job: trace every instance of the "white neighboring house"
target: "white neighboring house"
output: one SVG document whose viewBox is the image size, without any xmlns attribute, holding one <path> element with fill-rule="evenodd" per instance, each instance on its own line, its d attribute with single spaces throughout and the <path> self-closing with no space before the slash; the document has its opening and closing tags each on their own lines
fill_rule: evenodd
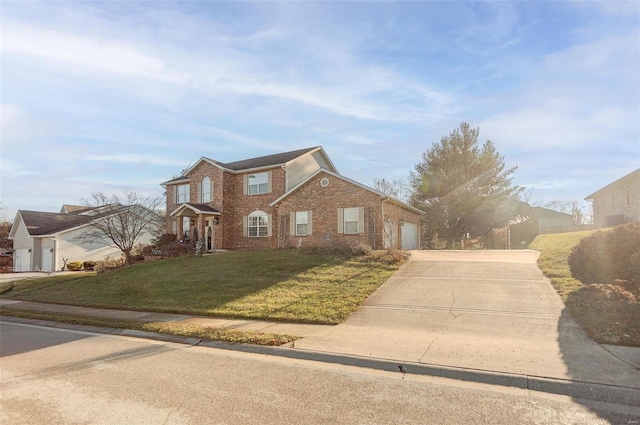
<svg viewBox="0 0 640 425">
<path fill-rule="evenodd" d="M 8 238 L 13 240 L 14 260 L 14 271 L 18 272 L 31 271 L 61 271 L 66 261 L 71 262 L 98 261 L 103 260 L 107 257 L 118 258 L 123 255 L 120 249 L 113 244 L 109 245 L 101 241 L 92 241 L 82 240 L 81 236 L 92 229 L 91 222 L 111 214 L 102 207 L 93 208 L 70 205 L 64 205 L 59 213 L 18 210 Z M 154 235 L 150 232 L 144 232 L 136 243 L 149 244 Z"/>
</svg>

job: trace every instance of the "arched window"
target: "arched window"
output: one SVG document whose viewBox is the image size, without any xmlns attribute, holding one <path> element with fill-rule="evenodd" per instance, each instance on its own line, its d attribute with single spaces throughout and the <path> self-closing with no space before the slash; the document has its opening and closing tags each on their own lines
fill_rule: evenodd
<svg viewBox="0 0 640 425">
<path fill-rule="evenodd" d="M 202 180 L 201 184 L 202 192 L 201 201 L 202 203 L 206 203 L 211 202 L 212 197 L 211 188 L 211 181 L 209 177 L 205 176 Z"/>
<path fill-rule="evenodd" d="M 268 215 L 264 212 L 259 210 L 251 213 L 248 217 L 248 222 L 247 229 L 249 237 L 268 237 Z"/>
</svg>

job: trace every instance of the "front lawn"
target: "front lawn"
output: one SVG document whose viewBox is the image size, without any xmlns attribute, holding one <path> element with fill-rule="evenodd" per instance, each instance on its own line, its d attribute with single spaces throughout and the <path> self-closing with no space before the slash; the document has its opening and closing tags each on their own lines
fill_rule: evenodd
<svg viewBox="0 0 640 425">
<path fill-rule="evenodd" d="M 541 252 L 538 263 L 541 269 L 550 280 L 571 314 L 593 340 L 600 343 L 633 346 L 640 347 L 640 292 L 637 286 L 620 281 L 608 282 L 586 285 L 572 276 L 568 263 L 568 259 L 573 247 L 577 245 L 581 239 L 590 236 L 594 231 L 585 231 L 572 233 L 540 235 L 528 246 Z"/>
<path fill-rule="evenodd" d="M 106 308 L 138 310 L 265 320 L 274 320 L 326 324 L 337 324 L 344 320 L 398 268 L 399 264 L 388 264 L 372 255 L 347 258 L 326 254 L 313 254 L 297 250 L 267 250 L 263 251 L 238 251 L 200 257 L 181 257 L 143 263 L 101 274 L 78 274 L 16 282 L 13 289 L 2 297 L 6 298 Z"/>
</svg>

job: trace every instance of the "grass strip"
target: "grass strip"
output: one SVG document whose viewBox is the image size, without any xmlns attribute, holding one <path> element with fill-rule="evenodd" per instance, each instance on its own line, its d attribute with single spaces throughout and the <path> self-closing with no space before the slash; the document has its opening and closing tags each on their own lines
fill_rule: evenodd
<svg viewBox="0 0 640 425">
<path fill-rule="evenodd" d="M 170 335 L 174 335 L 198 338 L 214 341 L 221 341 L 233 343 L 272 346 L 280 346 L 298 339 L 294 336 L 246 331 L 190 325 L 168 322 L 152 322 L 122 321 L 76 315 L 37 312 L 0 307 L 0 316 L 8 316 L 49 321 L 79 325 L 137 330 Z"/>
</svg>

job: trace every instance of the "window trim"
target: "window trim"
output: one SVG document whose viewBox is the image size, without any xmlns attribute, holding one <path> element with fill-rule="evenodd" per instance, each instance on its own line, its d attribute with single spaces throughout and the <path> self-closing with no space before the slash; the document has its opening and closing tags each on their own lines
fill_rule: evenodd
<svg viewBox="0 0 640 425">
<path fill-rule="evenodd" d="M 358 234 L 360 225 L 359 224 L 359 211 L 357 207 L 352 207 L 348 208 L 344 208 L 343 219 L 344 217 L 344 234 Z M 347 231 L 347 223 L 355 223 L 355 231 Z M 347 215 L 348 212 L 352 214 L 355 214 L 355 220 L 347 220 Z"/>
<path fill-rule="evenodd" d="M 250 196 L 260 195 L 270 193 L 270 174 L 269 170 L 264 172 L 246 174 L 246 194 Z M 259 181 L 253 185 L 251 182 L 251 178 L 254 177 L 257 179 L 265 178 L 263 182 Z M 252 185 L 256 187 L 256 193 L 251 193 L 251 189 Z"/>
<path fill-rule="evenodd" d="M 257 210 L 246 216 L 243 218 L 244 236 L 251 238 L 263 238 L 271 236 L 271 215 L 261 210 Z M 260 219 L 264 219 L 264 224 L 260 224 Z M 255 229 L 255 233 L 256 234 L 252 235 L 252 229 Z M 261 229 L 265 229 L 263 234 L 261 236 Z"/>
<path fill-rule="evenodd" d="M 350 207 L 348 208 L 338 208 L 337 212 L 338 216 L 338 233 L 348 235 L 356 235 L 365 233 L 365 207 Z M 357 211 L 357 221 L 351 220 L 346 220 L 345 211 L 353 210 Z M 357 227 L 355 232 L 351 231 L 347 232 L 346 229 L 346 222 L 353 223 L 357 223 Z"/>
<path fill-rule="evenodd" d="M 186 184 L 176 185 L 176 203 L 181 204 L 190 202 L 190 185 L 191 184 L 187 183 Z M 186 189 L 185 193 L 180 194 L 181 190 L 181 188 L 186 188 Z M 182 198 L 184 200 L 181 200 L 181 196 Z"/>
<path fill-rule="evenodd" d="M 212 201 L 212 181 L 210 177 L 208 176 L 204 176 L 200 184 L 201 184 L 201 189 L 200 202 L 203 203 L 208 203 Z M 208 200 L 205 200 L 205 194 L 208 194 Z"/>
<path fill-rule="evenodd" d="M 300 237 L 310 236 L 313 232 L 312 228 L 313 224 L 313 216 L 312 211 L 296 211 L 290 213 L 290 235 Z M 299 222 L 299 214 L 301 218 L 302 213 L 306 213 L 306 223 Z M 299 226 L 303 226 L 302 225 L 306 226 L 306 232 L 302 234 L 299 230 Z"/>
</svg>

